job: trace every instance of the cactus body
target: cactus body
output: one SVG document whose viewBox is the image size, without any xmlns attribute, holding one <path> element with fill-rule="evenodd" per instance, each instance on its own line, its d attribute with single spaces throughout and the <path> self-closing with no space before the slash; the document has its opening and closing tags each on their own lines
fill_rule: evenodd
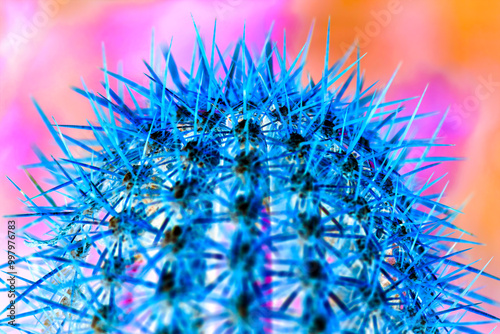
<svg viewBox="0 0 500 334">
<path fill-rule="evenodd" d="M 29 201 L 30 209 L 49 224 L 53 232 L 43 238 L 27 237 L 27 242 L 37 250 L 24 259 L 35 275 L 18 300 L 26 305 L 22 328 L 29 332 L 64 333 L 447 333 L 453 330 L 474 333 L 469 325 L 459 322 L 465 311 L 496 320 L 473 302 L 495 303 L 459 283 L 465 274 L 483 272 L 456 262 L 461 252 L 449 246 L 465 241 L 454 235 L 462 232 L 451 223 L 457 212 L 441 203 L 441 195 L 421 196 L 434 180 L 417 187 L 415 175 L 435 164 L 426 155 L 436 139 L 407 139 L 408 128 L 418 115 L 400 116 L 402 101 L 385 102 L 384 97 L 389 85 L 379 91 L 364 85 L 357 61 L 343 70 L 347 55 L 325 71 L 322 80 L 301 86 L 303 61 L 287 63 L 269 41 L 260 55 L 253 57 L 242 40 L 226 57 L 216 48 L 207 51 L 199 44 L 192 71 L 181 76 L 169 51 L 164 52 L 171 87 L 165 85 L 167 74 L 158 74 L 147 64 L 150 87 L 142 86 L 105 69 L 105 77 L 112 76 L 124 84 L 129 95 L 117 93 L 106 83 L 103 95 L 83 89 L 75 89 L 90 100 L 99 124 L 75 127 L 92 132 L 95 140 L 88 142 L 59 134 L 66 126 L 48 126 L 66 156 L 58 160 L 42 159 L 44 167 L 53 173 L 56 185 L 37 199 L 48 198 L 56 191 L 64 193 L 68 201 L 55 207 Z M 412 147 L 424 147 L 424 153 L 411 172 L 399 173 Z M 72 153 L 72 145 L 87 153 L 78 157 Z"/>
</svg>

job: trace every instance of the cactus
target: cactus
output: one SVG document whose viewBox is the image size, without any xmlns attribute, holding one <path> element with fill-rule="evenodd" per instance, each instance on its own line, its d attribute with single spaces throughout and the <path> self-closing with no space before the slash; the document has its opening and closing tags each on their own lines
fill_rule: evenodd
<svg viewBox="0 0 500 334">
<path fill-rule="evenodd" d="M 408 132 L 414 120 L 429 114 L 401 116 L 402 104 L 409 99 L 386 102 L 384 97 L 394 77 L 381 90 L 365 86 L 360 71 L 360 59 L 345 67 L 352 49 L 331 67 L 327 60 L 322 79 L 301 85 L 308 41 L 291 65 L 268 37 L 260 55 L 251 55 L 243 38 L 222 54 L 217 45 L 206 51 L 198 33 L 191 71 L 179 71 L 169 48 L 163 48 L 165 72 L 158 74 L 153 63 L 145 63 L 150 87 L 145 87 L 105 68 L 104 94 L 96 94 L 85 88 L 73 88 L 90 101 L 98 123 L 78 126 L 51 124 L 36 102 L 36 107 L 65 156 L 52 160 L 39 153 L 40 165 L 52 174 L 54 186 L 25 201 L 31 213 L 15 215 L 37 217 L 34 224 L 46 224 L 51 230 L 43 237 L 25 233 L 26 242 L 34 251 L 19 260 L 30 272 L 16 299 L 24 311 L 18 316 L 23 332 L 62 333 L 446 333 L 454 331 L 477 333 L 473 326 L 498 321 L 478 304 L 496 302 L 470 289 L 478 276 L 496 277 L 458 261 L 465 251 L 455 245 L 476 243 L 460 238 L 466 232 L 451 223 L 459 211 L 441 203 L 443 193 L 424 195 L 440 178 L 420 182 L 416 176 L 440 163 L 438 158 L 426 156 L 435 145 L 441 122 L 431 139 L 409 139 Z M 77 139 L 62 133 L 64 129 L 86 130 L 94 137 L 91 141 Z M 115 92 L 109 84 L 109 77 L 114 77 L 127 89 Z M 406 158 L 414 147 L 424 148 L 418 160 Z M 485 319 L 474 322 L 462 322 L 466 312 Z M 64 195 L 64 204 L 52 199 L 55 193 Z M 406 164 L 413 164 L 412 171 L 400 172 Z M 463 284 L 466 275 L 473 275 L 472 283 Z M 86 153 L 76 156 L 75 148 Z"/>
</svg>

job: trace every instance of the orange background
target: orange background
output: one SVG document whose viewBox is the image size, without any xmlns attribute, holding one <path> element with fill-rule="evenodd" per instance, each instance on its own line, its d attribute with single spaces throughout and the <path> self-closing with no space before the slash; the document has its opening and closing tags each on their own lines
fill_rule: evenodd
<svg viewBox="0 0 500 334">
<path fill-rule="evenodd" d="M 429 83 L 421 111 L 444 111 L 450 106 L 449 116 L 440 134 L 441 142 L 457 144 L 452 148 L 443 149 L 435 153 L 465 157 L 467 161 L 447 163 L 435 170 L 437 174 L 449 172 L 442 185 L 449 181 L 445 202 L 456 207 L 472 194 L 462 216 L 455 223 L 475 234 L 487 246 L 475 248 L 470 259 L 483 258 L 477 266 L 483 266 L 494 254 L 500 254 L 500 230 L 497 213 L 500 208 L 500 35 L 500 2 L 469 0 L 333 0 L 134 0 L 108 1 L 86 0 L 1 0 L 0 5 L 0 150 L 0 214 L 22 212 L 19 193 L 3 175 L 8 175 L 31 196 L 38 192 L 17 166 L 38 161 L 30 146 L 36 143 L 45 152 L 60 155 L 29 99 L 33 94 L 49 117 L 53 116 L 59 124 L 83 124 L 87 118 L 93 119 L 91 108 L 83 98 L 69 89 L 70 85 L 81 86 L 81 75 L 90 89 L 99 90 L 102 73 L 101 42 L 105 42 L 109 68 L 115 71 L 121 59 L 125 75 L 140 82 L 145 81 L 143 59 L 149 60 L 151 29 L 155 27 L 156 43 L 169 43 L 173 36 L 173 51 L 179 64 L 188 66 L 194 39 L 193 16 L 205 40 L 211 42 L 214 18 L 218 17 L 217 42 L 224 47 L 241 35 L 246 21 L 246 38 L 249 45 L 261 46 L 271 23 L 275 22 L 273 36 L 281 47 L 285 28 L 289 53 L 296 56 L 306 39 L 314 18 L 315 24 L 307 68 L 317 80 L 323 67 L 328 18 L 331 22 L 330 65 L 357 37 L 362 53 L 368 53 L 362 62 L 369 84 L 379 79 L 381 84 L 386 83 L 401 60 L 402 66 L 390 91 L 389 98 L 399 98 L 420 95 Z M 421 134 L 430 135 L 438 121 L 440 117 L 416 123 Z M 500 300 L 500 284 L 483 280 L 479 284 L 488 283 L 487 292 Z M 493 259 L 487 271 L 500 276 L 500 259 Z"/>
</svg>

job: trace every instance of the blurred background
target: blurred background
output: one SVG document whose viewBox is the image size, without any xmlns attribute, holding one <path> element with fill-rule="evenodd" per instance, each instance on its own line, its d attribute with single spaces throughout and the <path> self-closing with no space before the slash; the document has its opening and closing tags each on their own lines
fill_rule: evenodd
<svg viewBox="0 0 500 334">
<path fill-rule="evenodd" d="M 214 18 L 217 18 L 217 42 L 223 49 L 241 36 L 246 21 L 246 39 L 249 46 L 261 47 L 267 32 L 274 22 L 273 38 L 281 48 L 285 30 L 287 42 L 287 52 L 290 58 L 298 54 L 314 21 L 312 42 L 308 57 L 307 69 L 315 80 L 319 78 L 323 68 L 328 20 L 331 20 L 330 65 L 357 39 L 364 57 L 362 61 L 367 83 L 386 83 L 400 62 L 402 66 L 389 93 L 389 99 L 417 96 L 429 85 L 421 107 L 422 112 L 439 111 L 438 117 L 418 122 L 416 126 L 421 134 L 430 135 L 447 107 L 450 111 L 439 135 L 441 143 L 454 143 L 455 147 L 438 150 L 432 154 L 465 157 L 464 161 L 447 163 L 436 168 L 436 175 L 448 172 L 441 186 L 447 183 L 445 203 L 457 207 L 469 198 L 463 214 L 456 221 L 457 225 L 470 231 L 487 246 L 477 247 L 469 254 L 470 259 L 482 259 L 476 266 L 481 267 L 493 256 L 500 253 L 500 230 L 497 211 L 500 207 L 500 112 L 497 107 L 500 100 L 500 1 L 452 0 L 200 0 L 1 0 L 0 8 L 0 215 L 22 212 L 21 195 L 4 175 L 10 176 L 29 196 L 38 193 L 24 172 L 17 166 L 39 161 L 31 148 L 35 144 L 48 154 L 61 155 L 30 100 L 30 95 L 36 98 L 46 113 L 60 124 L 85 124 L 87 119 L 94 120 L 90 105 L 84 98 L 70 90 L 71 85 L 82 87 L 82 77 L 89 88 L 101 92 L 102 68 L 101 42 L 105 44 L 109 70 L 116 71 L 122 63 L 125 76 L 140 82 L 145 82 L 143 59 L 149 60 L 152 27 L 155 31 L 156 44 L 173 42 L 172 50 L 178 64 L 189 67 L 195 35 L 192 16 L 198 26 L 205 41 L 210 42 L 213 35 Z M 500 300 L 500 283 L 482 280 L 474 286 L 488 283 L 487 294 Z M 500 258 L 494 258 L 486 271 L 500 276 Z M 416 103 L 408 102 L 408 108 L 411 112 Z"/>
</svg>

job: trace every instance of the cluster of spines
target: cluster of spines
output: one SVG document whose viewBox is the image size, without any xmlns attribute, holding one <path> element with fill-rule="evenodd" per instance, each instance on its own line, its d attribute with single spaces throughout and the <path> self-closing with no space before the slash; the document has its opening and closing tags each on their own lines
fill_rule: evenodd
<svg viewBox="0 0 500 334">
<path fill-rule="evenodd" d="M 190 73 L 185 71 L 183 80 L 168 48 L 165 52 L 166 70 L 162 80 L 148 63 L 149 89 L 104 68 L 106 95 L 95 94 L 86 89 L 74 89 L 89 99 L 100 125 L 68 126 L 50 124 L 40 108 L 36 106 L 66 157 L 51 161 L 40 153 L 41 166 L 52 172 L 56 186 L 26 201 L 33 215 L 43 219 L 53 229 L 42 239 L 27 235 L 28 243 L 39 250 L 23 259 L 35 279 L 28 279 L 17 298 L 27 309 L 20 317 L 33 319 L 22 324 L 27 334 L 44 327 L 45 333 L 88 332 L 108 333 L 126 331 L 149 333 L 333 333 L 380 333 L 391 332 L 436 333 L 458 331 L 477 333 L 472 326 L 499 319 L 481 309 L 476 302 L 497 303 L 459 284 L 468 273 L 491 276 L 455 260 L 464 250 L 455 250 L 449 243 L 474 243 L 448 235 L 453 229 L 462 232 L 450 223 L 458 212 L 440 202 L 442 194 L 421 195 L 439 180 L 429 180 L 418 190 L 413 180 L 416 174 L 435 165 L 426 161 L 427 150 L 436 145 L 436 134 L 428 140 L 407 139 L 408 130 L 414 120 L 425 115 L 400 116 L 402 101 L 383 102 L 389 84 L 380 93 L 364 87 L 358 60 L 342 71 L 348 55 L 326 70 L 321 81 L 300 86 L 307 44 L 290 67 L 275 45 L 267 41 L 260 57 L 253 58 L 242 39 L 234 48 L 229 64 L 214 42 L 209 60 L 198 34 L 198 46 Z M 409 150 L 417 145 L 426 148 L 414 171 L 399 175 Z M 85 142 L 60 133 L 63 127 L 92 131 L 96 141 Z M 124 94 L 112 91 L 107 78 L 112 75 L 126 87 L 134 107 L 126 105 Z M 63 206 L 34 204 L 43 198 L 53 204 L 50 195 L 63 191 L 67 199 Z M 486 317 L 486 322 L 460 323 L 465 312 Z M 89 153 L 83 157 L 75 157 L 67 146 L 74 145 Z M 339 78 L 354 69 L 343 84 L 336 86 Z M 167 87 L 167 70 L 175 87 Z M 354 79 L 354 93 L 347 94 Z"/>
</svg>

